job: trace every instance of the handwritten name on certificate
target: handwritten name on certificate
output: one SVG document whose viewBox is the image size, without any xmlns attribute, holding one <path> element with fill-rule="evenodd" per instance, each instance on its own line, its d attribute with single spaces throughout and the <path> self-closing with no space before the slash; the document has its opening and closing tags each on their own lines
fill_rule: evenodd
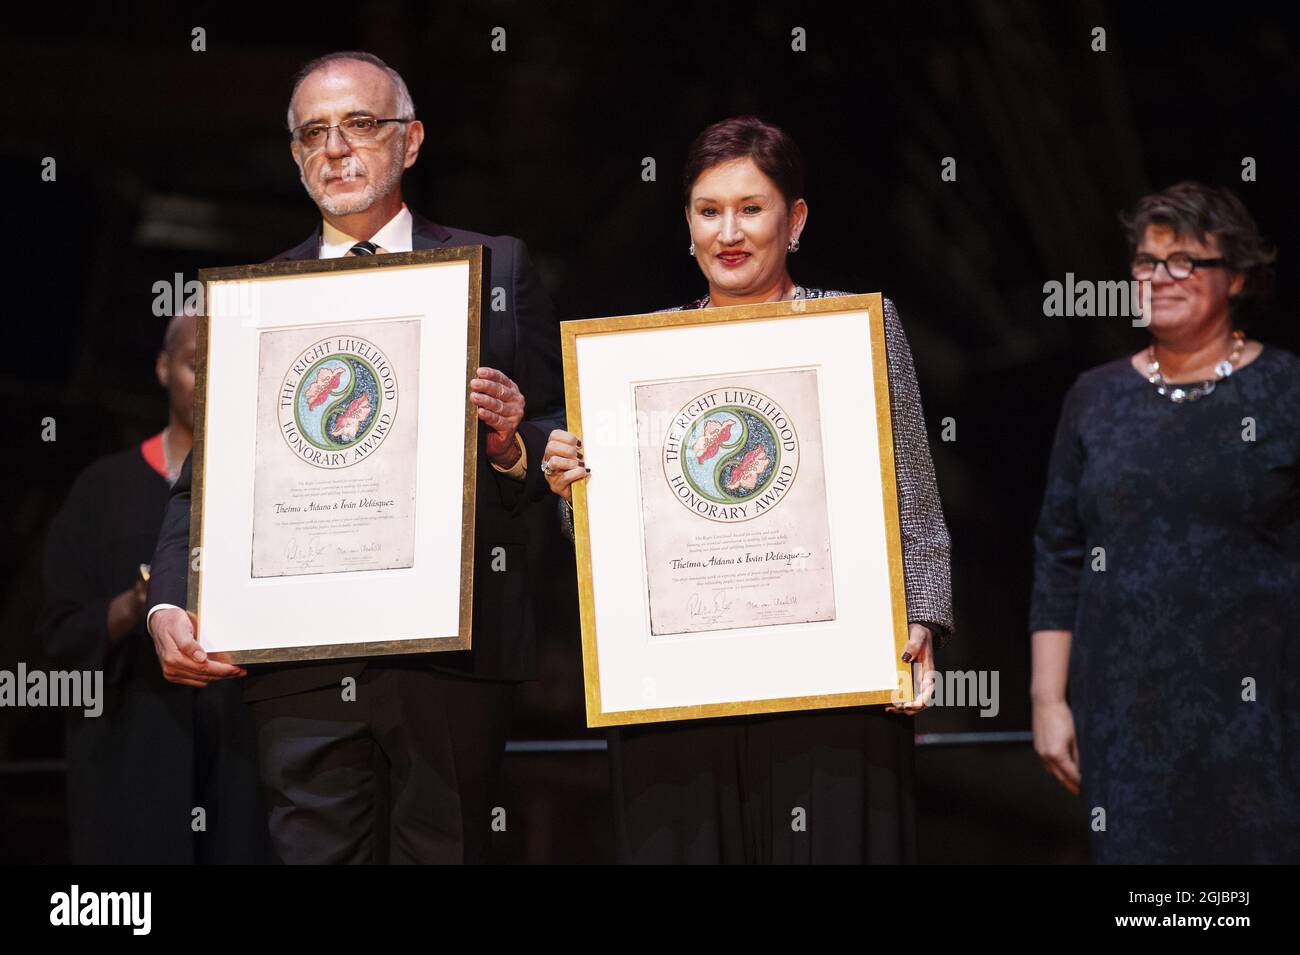
<svg viewBox="0 0 1300 955">
<path fill-rule="evenodd" d="M 677 380 L 636 385 L 634 392 L 638 434 L 640 491 L 652 638 L 737 628 L 834 620 L 835 605 L 821 432 L 817 369 L 793 369 L 719 378 Z"/>
<path fill-rule="evenodd" d="M 310 328 L 265 330 L 260 337 L 252 561 L 253 578 L 412 567 L 414 561 L 419 322 L 412 319 Z"/>
</svg>

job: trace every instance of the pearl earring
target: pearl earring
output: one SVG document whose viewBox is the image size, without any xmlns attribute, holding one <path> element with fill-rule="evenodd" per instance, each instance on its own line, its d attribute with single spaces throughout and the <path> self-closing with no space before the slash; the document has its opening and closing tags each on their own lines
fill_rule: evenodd
<svg viewBox="0 0 1300 955">
<path fill-rule="evenodd" d="M 800 244 L 799 240 L 796 238 L 791 240 L 788 246 L 788 252 L 793 253 L 797 252 L 799 250 Z"/>
<path fill-rule="evenodd" d="M 696 253 L 696 245 L 692 242 L 688 248 L 688 252 L 693 258 Z"/>
</svg>

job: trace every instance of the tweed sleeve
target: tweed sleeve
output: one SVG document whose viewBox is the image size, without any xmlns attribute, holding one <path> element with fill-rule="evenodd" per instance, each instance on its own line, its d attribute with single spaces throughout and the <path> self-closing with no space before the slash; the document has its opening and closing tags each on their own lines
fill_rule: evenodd
<svg viewBox="0 0 1300 955">
<path fill-rule="evenodd" d="M 937 645 L 945 645 L 953 629 L 950 565 L 951 543 L 943 514 L 928 441 L 920 394 L 910 348 L 894 303 L 886 298 L 884 302 L 884 323 L 890 394 L 908 620 L 937 627 Z"/>
<path fill-rule="evenodd" d="M 571 544 L 575 542 L 575 534 L 573 510 L 570 502 L 557 495 L 557 511 L 561 532 Z"/>
</svg>

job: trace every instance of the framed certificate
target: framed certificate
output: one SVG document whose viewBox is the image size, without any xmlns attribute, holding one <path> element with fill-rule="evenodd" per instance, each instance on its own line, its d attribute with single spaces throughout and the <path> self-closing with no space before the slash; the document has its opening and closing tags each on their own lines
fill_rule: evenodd
<svg viewBox="0 0 1300 955">
<path fill-rule="evenodd" d="M 198 617 L 201 645 L 243 663 L 463 649 L 470 646 L 478 422 L 466 388 L 478 365 L 486 251 L 475 246 L 372 256 L 271 263 L 200 271 L 207 307 L 198 324 L 195 438 L 192 463 L 190 608 Z"/>
<path fill-rule="evenodd" d="M 873 294 L 565 322 L 561 325 L 569 428 L 581 436 L 591 479 L 573 484 L 587 723 L 597 726 L 895 702 L 913 697 L 912 672 L 900 661 L 907 630 L 881 295 Z"/>
</svg>

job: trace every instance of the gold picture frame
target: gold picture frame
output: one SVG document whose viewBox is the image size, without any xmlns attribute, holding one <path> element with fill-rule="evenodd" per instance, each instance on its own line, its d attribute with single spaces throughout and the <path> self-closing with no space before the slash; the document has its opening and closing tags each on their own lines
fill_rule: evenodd
<svg viewBox="0 0 1300 955">
<path fill-rule="evenodd" d="M 463 263 L 468 267 L 467 340 L 463 381 L 467 383 L 479 367 L 481 324 L 485 312 L 490 251 L 483 246 L 473 245 L 366 256 L 346 256 L 337 258 L 279 261 L 249 265 L 201 269 L 198 276 L 204 291 L 204 307 L 197 320 L 195 407 L 195 427 L 192 461 L 190 544 L 191 557 L 187 585 L 187 606 L 202 622 L 203 560 L 206 527 L 203 501 L 209 488 L 207 469 L 209 417 L 212 407 L 209 372 L 212 327 L 210 307 L 217 283 L 254 283 L 292 276 L 327 275 L 349 272 L 393 272 L 439 264 Z M 459 558 L 459 621 L 455 635 L 427 636 L 389 640 L 345 642 L 229 651 L 230 660 L 239 664 L 301 661 L 470 649 L 471 644 L 476 480 L 478 461 L 479 430 L 476 410 L 465 394 L 462 408 L 464 458 L 460 515 L 461 543 Z"/>
<path fill-rule="evenodd" d="M 561 330 L 568 428 L 583 438 L 583 398 L 580 387 L 578 342 L 586 337 L 740 323 L 792 322 L 791 335 L 800 333 L 794 324 L 805 318 L 839 312 L 866 312 L 870 349 L 871 392 L 874 402 L 885 544 L 887 551 L 889 629 L 893 637 L 894 661 L 898 661 L 908 638 L 897 489 L 882 296 L 877 293 L 748 305 L 662 312 L 563 322 Z M 895 662 L 897 685 L 872 691 L 773 697 L 723 702 L 608 710 L 603 706 L 597 628 L 587 481 L 573 483 L 572 503 L 578 584 L 587 725 L 592 727 L 895 703 L 914 696 L 912 668 Z M 588 462 L 599 469 L 587 442 Z"/>
</svg>

